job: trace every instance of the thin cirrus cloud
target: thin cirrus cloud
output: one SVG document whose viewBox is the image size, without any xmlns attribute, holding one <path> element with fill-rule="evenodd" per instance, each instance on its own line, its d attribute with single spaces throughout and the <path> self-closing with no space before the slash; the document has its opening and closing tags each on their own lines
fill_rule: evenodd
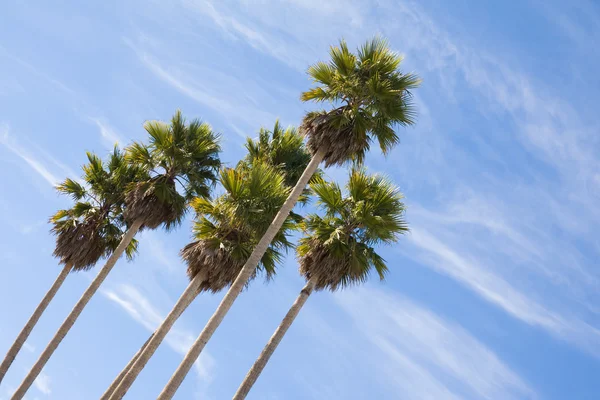
<svg viewBox="0 0 600 400">
<path fill-rule="evenodd" d="M 26 147 L 17 141 L 15 137 L 11 134 L 9 125 L 5 123 L 0 123 L 0 144 L 24 162 L 29 167 L 49 184 L 53 187 L 62 181 L 66 175 L 81 182 L 82 182 L 75 171 L 35 144 Z M 101 138 L 111 147 L 117 143 L 123 143 L 123 140 L 109 124 L 104 120 L 97 118 L 90 118 L 90 120 L 96 124 L 99 130 Z"/>
<path fill-rule="evenodd" d="M 437 171 L 440 177 L 449 170 L 448 182 L 462 181 L 470 183 L 447 187 L 444 202 L 435 206 L 410 207 L 412 231 L 410 241 L 420 250 L 412 254 L 420 263 L 459 281 L 486 300 L 526 323 L 537 326 L 595 356 L 599 356 L 600 334 L 597 322 L 597 290 L 600 279 L 594 267 L 597 250 L 583 253 L 577 243 L 593 243 L 593 227 L 600 219 L 596 204 L 600 190 L 599 182 L 600 160 L 594 152 L 593 139 L 584 117 L 552 91 L 516 67 L 505 65 L 502 61 L 480 49 L 471 48 L 451 38 L 419 7 L 413 4 L 398 6 L 406 18 L 404 26 L 412 53 L 428 60 L 425 66 L 440 77 L 440 81 L 449 82 L 448 92 L 457 90 L 452 84 L 461 75 L 482 105 L 487 105 L 483 113 L 507 115 L 514 126 L 502 133 L 513 138 L 532 160 L 543 163 L 556 173 L 552 178 L 540 172 L 532 173 L 533 179 L 525 179 L 530 172 L 526 167 L 511 166 L 509 157 L 504 167 L 506 178 L 480 176 L 472 172 L 482 168 L 481 163 L 490 161 L 472 159 L 463 172 L 449 162 Z"/>
<path fill-rule="evenodd" d="M 29 150 L 24 148 L 20 145 L 17 142 L 9 133 L 9 127 L 6 123 L 0 126 L 0 143 L 11 152 L 23 161 L 50 185 L 54 186 L 60 182 L 59 176 L 56 171 L 57 170 L 64 172 L 64 167 L 55 164 L 52 168 L 46 165 L 42 158 L 32 154 Z"/>
<path fill-rule="evenodd" d="M 221 73 L 215 70 L 207 70 L 184 63 L 169 65 L 159 60 L 172 58 L 162 53 L 168 53 L 168 49 L 156 46 L 161 57 L 146 48 L 144 42 L 148 42 L 148 38 L 142 35 L 146 40 L 135 42 L 129 39 L 125 39 L 125 43 L 137 56 L 140 62 L 155 76 L 181 94 L 219 114 L 240 122 L 247 128 L 254 129 L 258 126 L 272 124 L 278 117 L 265 110 L 264 104 L 274 102 L 270 95 L 256 86 L 252 94 L 244 92 L 243 88 L 253 83 L 251 82 L 240 82 L 231 74 Z M 233 126 L 236 133 L 245 138 L 245 134 L 238 128 Z M 234 92 L 239 95 L 234 98 L 223 94 Z M 259 100 L 253 99 L 251 95 L 259 95 Z"/>
<path fill-rule="evenodd" d="M 104 140 L 107 145 L 112 146 L 116 144 L 124 145 L 125 143 L 113 127 L 108 124 L 105 120 L 98 118 L 90 118 L 90 121 L 96 125 L 99 130 L 101 138 Z"/>
<path fill-rule="evenodd" d="M 513 371 L 491 350 L 458 325 L 444 319 L 423 307 L 402 296 L 380 289 L 362 288 L 334 295 L 336 302 L 351 319 L 351 323 L 363 336 L 360 343 L 366 343 L 361 350 L 366 363 L 371 363 L 385 378 L 385 383 L 405 393 L 411 393 L 411 399 L 448 399 L 473 398 L 528 399 L 536 398 L 535 391 Z M 349 327 L 345 332 L 353 330 Z"/>
<path fill-rule="evenodd" d="M 384 27 L 386 36 L 402 38 L 402 49 L 413 67 L 443 89 L 438 94 L 448 105 L 456 104 L 459 83 L 469 89 L 478 107 L 475 111 L 481 118 L 493 118 L 500 115 L 512 124 L 502 135 L 508 137 L 526 159 L 545 164 L 555 172 L 559 180 L 559 185 L 542 172 L 512 165 L 502 152 L 516 150 L 500 147 L 503 143 L 474 129 L 468 131 L 468 138 L 479 146 L 480 153 L 465 154 L 459 164 L 443 157 L 457 150 L 445 130 L 430 114 L 424 115 L 428 133 L 420 137 L 448 147 L 440 150 L 438 159 L 419 170 L 425 175 L 435 174 L 445 198 L 459 198 L 455 203 L 421 206 L 420 213 L 409 209 L 413 231 L 411 242 L 416 249 L 412 257 L 421 264 L 460 282 L 482 298 L 528 324 L 536 326 L 592 354 L 599 355 L 597 349 L 600 338 L 595 322 L 598 276 L 593 270 L 593 258 L 579 251 L 575 241 L 592 242 L 593 225 L 600 222 L 600 213 L 595 205 L 600 195 L 600 162 L 594 149 L 594 136 L 575 106 L 566 103 L 554 89 L 545 86 L 514 63 L 509 64 L 497 55 L 462 41 L 459 35 L 450 35 L 418 3 L 379 1 L 377 27 L 372 19 L 363 18 L 365 3 L 353 1 L 321 8 L 312 0 L 297 0 L 283 7 L 272 0 L 258 4 L 191 0 L 183 3 L 184 8 L 208 17 L 215 27 L 230 38 L 247 42 L 253 48 L 295 68 L 303 67 L 316 56 L 316 47 L 325 48 L 340 35 L 351 41 Z M 478 216 L 454 213 L 465 191 L 473 193 L 481 212 Z M 491 165 L 501 165 L 508 174 L 505 178 L 473 175 L 473 170 L 484 170 Z M 416 166 L 424 161 L 404 152 L 398 164 Z M 307 30 L 298 16 L 309 11 L 315 28 Z M 436 219 L 455 214 L 456 219 L 434 227 Z M 573 235 L 572 240 L 561 240 L 555 226 Z M 473 228 L 485 234 L 485 248 L 481 248 L 481 236 L 470 234 Z M 431 99 L 419 98 L 422 108 L 428 110 Z M 456 179 L 469 183 L 470 188 L 454 185 Z M 514 268 L 523 268 L 522 275 L 511 274 Z M 407 185 L 416 184 L 413 177 L 407 176 Z M 487 198 L 498 199 L 499 204 L 488 204 Z M 315 49 L 304 47 L 308 37 Z M 524 182 L 523 174 L 529 174 L 532 178 Z M 391 23 L 400 17 L 403 24 Z M 423 129 L 421 120 L 416 131 Z M 317 23 L 326 18 L 327 24 Z"/>
<path fill-rule="evenodd" d="M 133 286 L 122 282 L 113 289 L 102 290 L 102 294 L 108 299 L 118 306 L 132 318 L 149 332 L 154 332 L 164 319 L 165 315 L 160 312 L 152 303 L 149 299 Z M 195 339 L 195 335 L 191 332 L 177 327 L 177 324 L 169 333 L 165 339 L 166 344 L 174 351 L 179 354 L 185 355 Z M 204 352 L 196 362 L 195 367 L 199 378 L 206 382 L 210 382 L 212 378 L 212 372 L 215 362 L 212 356 L 208 353 Z"/>
<path fill-rule="evenodd" d="M 600 330 L 579 319 L 562 315 L 558 312 L 550 310 L 527 296 L 501 277 L 482 265 L 467 259 L 442 242 L 428 231 L 421 229 L 413 229 L 410 241 L 427 253 L 420 256 L 416 255 L 416 259 L 442 273 L 459 281 L 487 300 L 501 308 L 511 315 L 531 325 L 539 326 L 560 338 L 573 343 L 586 351 L 600 357 L 598 346 L 600 342 Z"/>
<path fill-rule="evenodd" d="M 415 204 L 410 205 L 412 232 L 407 238 L 407 243 L 412 244 L 402 252 L 422 265 L 454 279 L 512 316 L 530 325 L 538 327 L 594 356 L 599 357 L 600 331 L 597 326 L 598 274 L 590 265 L 594 263 L 574 246 L 545 228 L 544 215 L 535 210 L 523 209 L 518 202 L 491 200 L 491 194 L 485 195 L 472 189 L 460 188 L 461 195 L 447 200 L 446 205 L 435 210 Z M 543 191 L 529 189 L 538 196 L 543 199 Z M 513 187 L 519 197 L 524 199 L 526 195 Z M 501 190 L 502 184 L 498 183 L 496 188 Z"/>
<path fill-rule="evenodd" d="M 182 3 L 185 9 L 191 11 L 191 15 L 199 15 L 212 21 L 215 27 L 231 39 L 243 41 L 256 50 L 267 55 L 300 72 L 304 72 L 308 64 L 314 60 L 321 50 L 343 35 L 347 39 L 352 39 L 363 35 L 363 30 L 373 29 L 365 25 L 364 16 L 369 10 L 369 3 L 349 2 L 335 0 L 326 3 L 309 0 L 297 0 L 284 4 L 274 1 L 267 1 L 259 3 L 227 1 L 187 0 Z M 311 28 L 307 29 L 306 21 L 311 21 Z"/>
<path fill-rule="evenodd" d="M 49 396 L 52 392 L 50 385 L 51 385 L 51 379 L 46 373 L 42 372 L 41 372 L 34 382 L 34 384 L 35 388 L 43 394 L 47 396 Z"/>
<path fill-rule="evenodd" d="M 76 96 L 76 92 L 68 86 L 63 82 L 49 75 L 40 68 L 35 66 L 23 59 L 9 52 L 4 46 L 0 45 L 0 55 L 1 55 L 18 64 L 23 68 L 28 71 L 33 75 L 41 79 L 54 87 L 58 89 L 65 94 L 72 97 Z"/>
</svg>

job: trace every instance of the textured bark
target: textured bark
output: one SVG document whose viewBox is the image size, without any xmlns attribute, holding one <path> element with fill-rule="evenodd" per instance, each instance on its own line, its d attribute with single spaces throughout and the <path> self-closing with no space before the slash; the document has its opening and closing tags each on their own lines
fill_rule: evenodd
<svg viewBox="0 0 600 400">
<path fill-rule="evenodd" d="M 17 390 L 11 398 L 11 400 L 21 400 L 39 375 L 47 362 L 76 321 L 79 316 L 87 304 L 103 282 L 135 235 L 141 226 L 143 221 L 135 221 L 125 234 L 119 245 L 89 286 L 49 343 L 36 362 Z"/>
<path fill-rule="evenodd" d="M 119 374 L 113 381 L 109 387 L 104 393 L 99 400 L 108 400 L 114 392 L 129 370 L 135 362 L 139 357 L 139 356 L 144 350 L 154 335 L 154 333 L 150 335 L 150 336 L 142 346 L 135 354 L 128 363 Z"/>
<path fill-rule="evenodd" d="M 231 400 L 241 400 L 245 399 L 253 385 L 254 385 L 270 358 L 276 349 L 289 328 L 306 302 L 313 290 L 315 285 L 315 281 L 309 281 L 302 290 L 292 306 L 259 356 L 246 376 L 244 380 Z"/>
<path fill-rule="evenodd" d="M 322 149 L 316 152 L 296 185 L 288 197 L 266 232 L 261 239 L 244 265 L 238 276 L 210 319 L 159 396 L 156 400 L 168 400 L 172 398 L 205 346 L 216 330 L 251 276 L 274 237 L 278 232 L 311 178 L 316 171 L 326 152 Z"/>
<path fill-rule="evenodd" d="M 31 332 L 55 295 L 72 269 L 72 264 L 66 264 L 63 268 L 51 287 L 38 305 L 10 348 L 0 366 L 0 383 L 1 383 L 9 368 L 29 336 Z"/>
<path fill-rule="evenodd" d="M 119 400 L 123 398 L 137 377 L 164 339 L 176 321 L 198 295 L 200 291 L 199 289 L 201 284 L 204 279 L 203 275 L 197 274 L 187 287 L 171 311 L 155 332 L 145 348 L 137 358 L 131 367 L 127 372 L 109 399 L 112 400 Z"/>
</svg>

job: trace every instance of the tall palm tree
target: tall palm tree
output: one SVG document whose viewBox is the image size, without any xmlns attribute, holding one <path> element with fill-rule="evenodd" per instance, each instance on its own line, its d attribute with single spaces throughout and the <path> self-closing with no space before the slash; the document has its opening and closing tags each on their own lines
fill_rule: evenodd
<svg viewBox="0 0 600 400">
<path fill-rule="evenodd" d="M 117 378 L 100 399 L 122 399 L 148 361 L 179 317 L 199 293 L 208 291 L 214 293 L 219 292 L 233 283 L 248 256 L 285 200 L 291 190 L 285 183 L 285 175 L 276 168 L 265 163 L 254 162 L 251 167 L 241 164 L 234 169 L 225 169 L 221 172 L 220 182 L 226 192 L 213 201 L 202 198 L 194 199 L 193 204 L 198 216 L 193 228 L 194 240 L 182 249 L 181 255 L 188 266 L 187 271 L 190 283 L 161 326 L 155 331 L 139 353 Z M 289 232 L 297 226 L 289 217 L 274 239 L 251 278 L 255 277 L 260 270 L 264 271 L 267 279 L 271 279 L 275 273 L 276 266 L 282 258 L 282 253 L 292 246 L 288 239 Z"/>
<path fill-rule="evenodd" d="M 162 225 L 169 231 L 180 224 L 186 212 L 188 202 L 194 197 L 208 197 L 212 186 L 216 180 L 216 174 L 220 166 L 218 136 L 212 130 L 209 125 L 196 120 L 187 124 L 179 111 L 173 116 L 170 124 L 157 121 L 145 122 L 144 127 L 150 137 L 148 145 L 136 142 L 127 148 L 126 158 L 129 162 L 145 171 L 147 175 L 147 179 L 129 184 L 125 194 L 125 205 L 123 216 L 128 228 L 114 252 L 107 261 L 56 333 L 13 396 L 13 400 L 21 400 L 60 343 L 104 280 L 140 229 L 155 229 Z"/>
<path fill-rule="evenodd" d="M 372 141 L 376 140 L 385 154 L 400 140 L 393 128 L 398 125 L 409 125 L 413 123 L 415 114 L 411 101 L 411 90 L 419 85 L 419 78 L 412 74 L 404 74 L 398 71 L 403 58 L 390 50 L 385 40 L 376 38 L 359 47 L 356 55 L 350 52 L 344 40 L 330 50 L 331 60 L 327 63 L 321 62 L 309 67 L 308 72 L 317 86 L 302 94 L 301 99 L 305 101 L 328 102 L 333 106 L 332 110 L 307 113 L 299 130 L 307 137 L 312 156 L 311 160 L 284 204 L 246 262 L 239 275 L 159 396 L 160 400 L 171 399 L 198 357 L 231 307 L 273 239 L 322 161 L 327 165 L 340 165 L 352 161 L 361 162 Z"/>
<path fill-rule="evenodd" d="M 383 281 L 388 269 L 382 257 L 377 254 L 374 247 L 381 243 L 389 244 L 395 242 L 401 234 L 406 233 L 408 229 L 403 217 L 405 210 L 400 191 L 389 181 L 377 175 L 369 176 L 362 170 L 353 170 L 346 186 L 347 193 L 343 194 L 339 186 L 322 180 L 312 185 L 318 199 L 318 205 L 325 211 L 322 217 L 315 214 L 308 216 L 305 222 L 306 235 L 301 239 L 297 251 L 301 273 L 307 282 L 294 303 L 250 370 L 232 400 L 244 400 L 273 353 L 312 292 L 326 289 L 334 291 L 356 284 L 364 283 L 373 269 Z"/>
<path fill-rule="evenodd" d="M 191 268 L 200 272 L 207 269 L 193 266 L 200 265 L 196 258 L 206 256 L 206 243 L 219 244 L 218 254 L 223 255 L 226 250 L 235 254 L 223 262 L 221 267 L 212 265 L 212 271 L 209 275 L 196 273 L 190 274 L 190 280 L 196 280 L 197 291 L 185 292 L 174 308 L 176 312 L 169 316 L 159 328 L 165 334 L 198 294 L 209 287 L 212 291 L 225 289 L 224 281 L 231 285 L 246 258 L 239 259 L 240 254 L 247 256 L 267 227 L 273 216 L 274 212 L 245 215 L 240 211 L 265 210 L 264 201 L 271 205 L 273 200 L 282 203 L 297 178 L 303 171 L 310 160 L 310 156 L 304 144 L 302 137 L 294 127 L 287 127 L 285 131 L 277 120 L 272 131 L 261 127 L 257 140 L 248 138 L 246 144 L 247 154 L 238 164 L 235 170 L 224 171 L 221 176 L 221 183 L 226 193 L 212 204 L 204 202 L 197 203 L 196 211 L 201 218 L 196 222 L 194 230 L 197 240 L 189 245 L 182 251 L 182 255 Z M 101 398 L 103 400 L 122 397 L 147 361 L 142 360 L 117 394 L 116 389 L 127 373 L 137 361 L 154 336 L 154 332 L 149 339 L 135 355 L 108 388 Z M 230 244 L 232 238 L 222 238 L 223 234 L 230 235 L 231 226 L 239 226 L 234 231 L 246 230 L 245 236 L 251 236 L 253 241 L 242 243 L 238 240 Z M 259 267 L 272 265 L 269 261 L 276 253 L 270 253 L 277 248 L 272 245 L 264 256 Z M 279 174 L 283 174 L 283 181 L 289 188 L 281 188 Z M 151 357 L 155 350 L 151 349 L 144 354 L 146 359 Z M 161 344 L 162 339 L 156 338 L 153 343 L 154 348 Z M 222 268 L 229 273 L 224 276 L 214 268 Z M 293 221 L 298 222 L 302 219 L 297 215 L 290 215 Z M 280 233 L 284 234 L 290 229 L 285 224 Z M 271 268 L 266 268 L 267 278 L 272 276 Z M 235 260 L 237 268 L 231 268 L 231 260 Z M 288 247 L 288 243 L 282 243 L 279 247 Z M 276 211 L 280 207 L 278 203 L 276 208 L 269 208 Z M 254 202 L 254 205 L 248 206 L 248 202 Z M 260 216 L 260 222 L 254 221 Z M 224 209 L 230 210 L 227 214 Z"/>
<path fill-rule="evenodd" d="M 0 366 L 0 383 L 43 313 L 63 283 L 69 273 L 91 269 L 100 258 L 109 256 L 116 248 L 123 234 L 124 225 L 121 211 L 123 203 L 122 192 L 127 184 L 140 178 L 141 170 L 126 163 L 121 151 L 116 146 L 105 165 L 95 154 L 87 153 L 88 163 L 83 166 L 83 184 L 75 180 L 68 178 L 56 187 L 59 192 L 71 196 L 76 203 L 70 209 L 60 210 L 51 217 L 52 231 L 56 236 L 56 245 L 54 253 L 63 267 L 53 284 L 36 308 L 10 348 Z M 136 252 L 137 242 L 133 240 L 125 251 L 130 260 Z"/>
</svg>

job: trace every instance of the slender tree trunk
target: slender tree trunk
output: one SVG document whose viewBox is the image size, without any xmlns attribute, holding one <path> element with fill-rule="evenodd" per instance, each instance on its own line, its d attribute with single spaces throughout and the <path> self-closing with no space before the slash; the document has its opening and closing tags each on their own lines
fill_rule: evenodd
<svg viewBox="0 0 600 400">
<path fill-rule="evenodd" d="M 170 400 L 173 396 L 207 343 L 224 318 L 260 261 L 274 237 L 278 232 L 299 198 L 302 192 L 317 169 L 325 154 L 324 149 L 319 149 L 314 155 L 294 188 L 277 214 L 270 226 L 253 251 L 232 285 L 200 334 L 167 384 L 163 389 L 157 400 Z"/>
<path fill-rule="evenodd" d="M 144 350 L 154 335 L 154 332 L 150 336 L 142 346 L 135 354 L 128 363 L 119 374 L 113 381 L 109 387 L 104 393 L 99 400 L 108 400 L 117 387 L 119 385 L 123 378 L 135 362 L 139 357 L 139 356 Z"/>
<path fill-rule="evenodd" d="M 198 295 L 200 291 L 200 285 L 205 278 L 204 274 L 197 274 L 189 284 L 171 311 L 155 332 L 146 346 L 125 375 L 109 398 L 111 400 L 119 400 L 123 398 L 137 377 L 164 339 L 176 321 Z"/>
<path fill-rule="evenodd" d="M 0 365 L 0 383 L 1 383 L 12 363 L 20 350 L 25 343 L 31 332 L 63 283 L 69 273 L 72 269 L 72 264 L 70 263 L 65 265 L 51 287 L 41 301 L 19 334 Z"/>
<path fill-rule="evenodd" d="M 246 376 L 244 380 L 231 400 L 244 400 L 260 375 L 272 355 L 276 349 L 289 328 L 306 302 L 313 290 L 315 285 L 314 281 L 309 281 L 302 290 L 292 306 L 259 356 Z"/>
<path fill-rule="evenodd" d="M 43 368 L 75 322 L 87 304 L 105 279 L 127 247 L 143 223 L 139 220 L 134 222 L 125 234 L 114 253 L 109 258 L 103 267 L 86 290 L 71 312 L 57 331 L 28 374 L 12 397 L 11 400 L 21 400 L 34 382 L 37 377 L 41 372 Z"/>
</svg>

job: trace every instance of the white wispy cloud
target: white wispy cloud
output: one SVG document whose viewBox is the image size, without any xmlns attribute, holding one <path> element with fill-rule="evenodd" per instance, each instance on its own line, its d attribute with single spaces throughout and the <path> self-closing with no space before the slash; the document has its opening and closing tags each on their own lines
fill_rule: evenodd
<svg viewBox="0 0 600 400">
<path fill-rule="evenodd" d="M 370 2 L 361 2 L 333 0 L 326 3 L 309 0 L 296 0 L 284 4 L 270 0 L 260 2 L 242 1 L 185 0 L 183 4 L 185 8 L 210 19 L 219 30 L 231 38 L 245 42 L 254 49 L 270 56 L 298 71 L 304 71 L 309 63 L 313 62 L 316 55 L 341 36 L 352 39 L 360 34 L 363 27 L 365 13 L 369 10 Z M 316 29 L 307 29 L 306 21 L 311 21 L 311 26 Z"/>
<path fill-rule="evenodd" d="M 416 247 L 405 253 L 410 257 L 427 266 L 460 282 L 488 301 L 498 306 L 511 315 L 529 324 L 546 330 L 556 337 L 572 343 L 585 351 L 600 357 L 600 330 L 589 323 L 578 309 L 587 299 L 580 296 L 596 287 L 593 277 L 588 276 L 585 270 L 577 272 L 570 267 L 552 265 L 553 250 L 548 251 L 548 246 L 540 248 L 530 240 L 521 237 L 520 233 L 504 225 L 496 225 L 492 214 L 484 221 L 466 217 L 463 221 L 458 213 L 445 212 L 428 215 L 431 221 L 422 218 L 422 211 L 416 211 L 415 215 L 418 226 L 413 226 L 411 234 L 406 238 Z M 543 293 L 545 289 L 525 292 L 522 279 L 520 284 L 510 283 L 515 279 L 502 254 L 506 254 L 510 262 L 521 264 L 521 276 L 526 277 L 528 268 L 535 268 L 532 273 L 546 276 L 547 282 L 538 284 L 546 287 L 550 285 L 566 286 L 570 289 L 554 295 L 563 304 L 553 304 L 544 296 L 531 297 L 536 293 Z M 474 231 L 464 225 L 477 226 L 478 230 Z M 445 239 L 440 238 L 431 232 L 434 230 Z M 539 262 L 544 268 L 536 268 Z M 485 244 L 482 249 L 477 243 Z M 454 216 L 445 220 L 446 215 Z"/>
<path fill-rule="evenodd" d="M 162 322 L 166 315 L 158 310 L 147 297 L 134 287 L 128 284 L 120 284 L 114 289 L 102 290 L 103 295 L 123 309 L 129 316 L 141 325 L 149 332 L 154 332 Z M 174 351 L 179 354 L 185 355 L 196 338 L 192 332 L 178 327 L 181 323 L 176 323 L 165 339 L 166 344 Z M 210 382 L 212 379 L 212 373 L 215 363 L 214 359 L 208 352 L 203 352 L 195 364 L 195 367 L 198 375 L 203 381 Z"/>
<path fill-rule="evenodd" d="M 50 387 L 51 381 L 50 377 L 45 373 L 42 371 L 39 375 L 34 382 L 34 387 L 38 390 L 43 394 L 47 396 L 51 394 L 52 392 Z"/>
<path fill-rule="evenodd" d="M 385 374 L 387 383 L 396 387 L 412 399 L 456 399 L 465 398 L 526 399 L 536 398 L 535 391 L 493 352 L 461 327 L 440 317 L 423 307 L 401 296 L 377 289 L 362 288 L 357 290 L 348 290 L 335 296 L 336 301 L 352 319 L 355 327 L 360 331 L 368 344 L 360 352 L 369 357 L 380 373 Z"/>
<path fill-rule="evenodd" d="M 98 118 L 94 118 L 90 117 L 90 121 L 92 121 L 98 128 L 100 132 L 101 137 L 106 143 L 108 145 L 112 147 L 117 143 L 122 145 L 125 144 L 122 138 L 118 134 L 113 127 L 110 126 L 105 120 Z"/>
<path fill-rule="evenodd" d="M 35 350 L 35 346 L 26 341 L 23 345 L 23 348 L 27 351 L 31 353 L 33 353 Z"/>
<path fill-rule="evenodd" d="M 500 147 L 483 154 L 464 154 L 459 164 L 445 159 L 435 170 L 438 178 L 451 184 L 440 188 L 445 193 L 441 202 L 412 208 L 409 212 L 413 229 L 411 242 L 423 251 L 412 254 L 419 262 L 461 282 L 483 298 L 529 324 L 538 326 L 596 356 L 600 338 L 597 326 L 597 291 L 600 276 L 593 267 L 593 258 L 579 251 L 576 241 L 590 242 L 590 233 L 600 220 L 595 203 L 599 193 L 596 179 L 600 166 L 590 127 L 586 125 L 574 106 L 561 99 L 559 95 L 514 65 L 509 65 L 484 50 L 465 45 L 460 39 L 445 32 L 420 6 L 413 3 L 403 3 L 397 7 L 407 22 L 396 29 L 400 35 L 407 34 L 407 52 L 440 78 L 436 82 L 447 83 L 446 96 L 451 99 L 463 78 L 473 99 L 478 99 L 478 111 L 484 117 L 507 116 L 515 128 L 503 133 L 512 147 Z M 511 150 L 553 169 L 552 177 L 523 165 L 518 169 L 509 155 Z M 506 178 L 489 174 L 473 174 L 474 170 L 485 171 L 493 163 L 503 165 Z M 494 135 L 485 138 L 478 132 L 470 132 L 474 141 L 502 144 Z M 458 151 L 456 147 L 448 147 L 445 154 Z M 435 137 L 445 141 L 442 133 L 436 133 Z M 406 163 L 420 163 L 415 158 Z"/>
<path fill-rule="evenodd" d="M 230 74 L 213 69 L 204 68 L 186 63 L 167 63 L 161 60 L 168 60 L 177 59 L 169 56 L 169 49 L 155 44 L 156 50 L 147 50 L 144 43 L 152 41 L 143 36 L 144 40 L 137 42 L 125 38 L 126 45 L 132 49 L 144 66 L 158 78 L 182 94 L 196 102 L 224 116 L 229 120 L 242 122 L 248 128 L 253 129 L 246 134 L 250 134 L 263 125 L 268 126 L 276 120 L 277 116 L 265 110 L 269 108 L 265 104 L 276 103 L 269 93 L 250 80 L 243 82 L 237 79 L 234 74 Z M 240 134 L 240 129 L 234 126 L 236 133 Z M 252 96 L 258 96 L 259 100 L 252 98 Z M 252 91 L 247 90 L 248 87 L 252 87 Z M 228 95 L 235 92 L 235 96 Z"/>
<path fill-rule="evenodd" d="M 324 4 L 311 0 L 296 0 L 285 4 L 272 0 L 256 2 L 185 0 L 180 17 L 194 19 L 199 13 L 228 38 L 239 41 L 298 70 L 323 57 L 328 46 L 341 37 L 356 44 L 377 32 L 384 33 L 406 56 L 406 66 L 426 77 L 424 89 L 435 87 L 435 99 L 416 93 L 420 115 L 417 133 L 407 139 L 412 150 L 387 159 L 397 164 L 403 186 L 430 192 L 433 186 L 438 197 L 416 209 L 408 209 L 413 233 L 411 242 L 417 249 L 412 256 L 421 264 L 456 280 L 488 302 L 504 310 L 517 319 L 538 327 L 591 353 L 596 355 L 599 275 L 595 270 L 594 254 L 600 256 L 600 247 L 595 240 L 595 227 L 600 221 L 597 201 L 600 197 L 600 163 L 594 127 L 587 125 L 576 107 L 564 100 L 560 91 L 548 86 L 500 53 L 492 53 L 472 38 L 465 39 L 460 32 L 450 32 L 416 1 L 334 1 Z M 163 59 L 138 45 L 132 47 L 150 70 L 179 91 L 201 103 L 212 103 L 229 114 L 234 103 L 230 97 L 207 98 L 205 87 L 190 79 L 185 66 L 164 66 Z M 471 127 L 457 139 L 447 133 L 465 129 L 460 117 L 472 111 L 480 118 L 506 121 L 506 125 L 491 133 Z M 447 115 L 434 108 L 436 100 L 452 108 L 455 115 Z M 576 242 L 586 243 L 594 253 L 582 254 Z M 550 174 L 525 164 L 541 162 Z M 521 164 L 516 164 L 512 155 L 515 151 L 522 155 Z M 476 145 L 475 149 L 465 150 L 464 139 Z M 503 176 L 494 176 L 493 167 L 501 168 Z M 466 90 L 468 94 L 463 100 L 458 96 Z M 311 21 L 311 28 L 307 30 L 306 21 Z M 581 37 L 581 29 L 574 36 Z"/>
<path fill-rule="evenodd" d="M 151 255 L 150 259 L 154 261 L 152 265 L 157 267 L 157 270 L 162 271 L 166 271 L 170 273 L 176 273 L 184 269 L 182 262 L 178 255 L 178 249 L 165 245 L 164 237 L 161 238 L 157 232 L 151 231 L 143 232 L 143 250 L 146 251 Z"/>
<path fill-rule="evenodd" d="M 10 59 L 18 64 L 23 67 L 34 75 L 44 80 L 53 86 L 66 94 L 70 96 L 75 96 L 76 92 L 65 83 L 49 75 L 41 68 L 35 66 L 14 54 L 8 51 L 4 46 L 0 45 L 0 54 Z"/>
<path fill-rule="evenodd" d="M 598 357 L 598 290 L 600 279 L 594 261 L 600 254 L 593 232 L 600 221 L 600 213 L 595 205 L 600 195 L 600 161 L 595 133 L 598 127 L 587 123 L 576 104 L 569 104 L 554 87 L 549 87 L 514 63 L 510 64 L 496 54 L 491 54 L 484 48 L 465 44 L 460 35 L 447 33 L 419 4 L 410 1 L 401 3 L 381 1 L 382 10 L 394 10 L 394 18 L 402 18 L 403 24 L 386 24 L 383 15 L 380 22 L 389 36 L 402 38 L 402 49 L 415 69 L 427 77 L 424 86 L 439 85 L 443 103 L 451 105 L 456 102 L 455 94 L 468 89 L 468 100 L 477 104 L 477 108 L 468 108 L 483 118 L 494 121 L 498 118 L 508 121 L 506 130 L 480 132 L 478 128 L 468 129 L 462 138 L 477 143 L 479 153 L 465 151 L 463 143 L 454 145 L 446 127 L 454 124 L 453 115 L 442 114 L 429 121 L 426 129 L 417 128 L 421 143 L 426 138 L 435 144 L 443 143 L 446 147 L 432 163 L 419 151 L 401 152 L 397 165 L 420 173 L 401 175 L 408 186 L 424 189 L 422 177 L 433 174 L 439 184 L 436 191 L 438 198 L 428 200 L 425 205 L 409 208 L 408 215 L 413 232 L 409 241 L 422 251 L 407 251 L 422 264 L 457 280 L 486 300 L 526 323 L 540 327 Z M 462 116 L 468 106 L 457 104 L 453 110 Z M 544 168 L 530 169 L 528 163 L 542 163 Z M 499 165 L 503 168 L 498 176 L 493 172 Z M 587 251 L 581 251 L 580 243 L 586 243 Z M 516 161 L 513 153 L 522 156 Z"/>
<path fill-rule="evenodd" d="M 20 146 L 16 141 L 9 133 L 9 126 L 3 123 L 0 127 L 0 143 L 13 153 L 20 158 L 39 175 L 51 185 L 54 186 L 60 182 L 60 178 L 47 166 L 39 159 Z"/>
</svg>

